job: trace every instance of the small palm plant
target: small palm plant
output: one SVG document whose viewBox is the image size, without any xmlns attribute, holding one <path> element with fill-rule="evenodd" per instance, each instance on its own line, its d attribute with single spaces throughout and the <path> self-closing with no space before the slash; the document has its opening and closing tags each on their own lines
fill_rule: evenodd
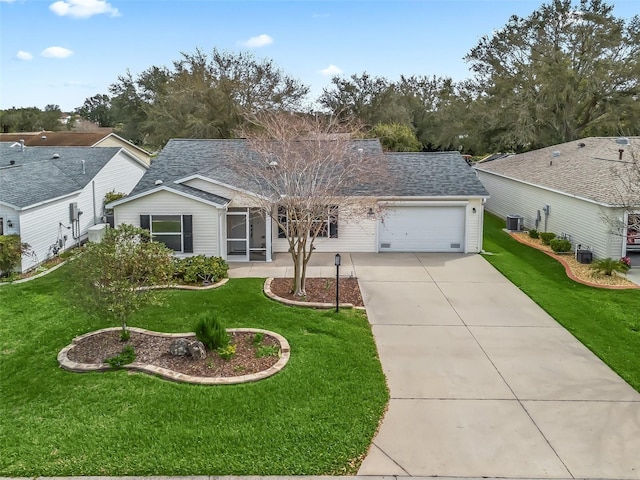
<svg viewBox="0 0 640 480">
<path fill-rule="evenodd" d="M 612 258 L 605 258 L 594 261 L 591 267 L 594 271 L 603 273 L 605 275 L 611 276 L 613 272 L 625 273 L 629 270 L 629 266 L 625 263 L 620 260 L 615 260 Z"/>
</svg>

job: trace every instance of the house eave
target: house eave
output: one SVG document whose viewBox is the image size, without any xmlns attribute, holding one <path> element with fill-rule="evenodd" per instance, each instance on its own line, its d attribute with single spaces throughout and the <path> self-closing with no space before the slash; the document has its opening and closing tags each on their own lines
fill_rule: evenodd
<svg viewBox="0 0 640 480">
<path fill-rule="evenodd" d="M 267 200 L 267 197 L 248 190 L 244 189 L 222 182 L 213 179 L 205 175 L 199 174 L 194 174 L 182 178 L 176 179 L 173 183 L 179 184 L 183 184 L 191 180 L 198 179 L 215 185 L 224 187 L 243 194 L 263 200 Z"/>
<path fill-rule="evenodd" d="M 222 204 L 218 204 L 184 192 L 179 191 L 164 185 L 153 189 L 145 191 L 133 196 L 123 198 L 109 203 L 104 207 L 111 209 L 134 200 L 163 191 L 178 195 L 196 201 L 212 206 L 219 209 L 224 209 L 229 202 Z"/>
<path fill-rule="evenodd" d="M 60 200 L 80 194 L 83 190 L 76 190 L 76 191 L 63 195 L 32 204 L 20 207 L 19 206 L 15 206 L 5 202 L 0 202 L 0 203 L 9 207 L 17 211 L 24 211 L 28 210 L 59 201 Z"/>
</svg>

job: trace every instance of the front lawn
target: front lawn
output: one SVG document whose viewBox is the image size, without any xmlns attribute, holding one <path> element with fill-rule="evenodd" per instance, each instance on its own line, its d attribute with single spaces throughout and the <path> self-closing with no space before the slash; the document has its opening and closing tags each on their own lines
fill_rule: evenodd
<svg viewBox="0 0 640 480">
<path fill-rule="evenodd" d="M 282 372 L 261 382 L 232 386 L 201 386 L 173 383 L 143 374 L 131 374 L 124 371 L 78 374 L 60 370 L 55 355 L 77 335 L 108 326 L 98 315 L 91 317 L 72 303 L 73 281 L 66 266 L 44 277 L 24 284 L 0 286 L 0 476 L 15 477 L 90 475 L 296 475 L 353 474 L 366 452 L 389 398 L 369 324 L 362 312 L 342 310 L 339 314 L 287 307 L 267 299 L 261 292 L 263 279 L 237 279 L 214 291 L 163 291 L 164 306 L 146 308 L 132 318 L 129 325 L 171 333 L 191 331 L 193 314 L 206 310 L 216 311 L 229 327 L 253 327 L 269 329 L 284 335 L 291 345 L 291 360 Z"/>
<path fill-rule="evenodd" d="M 590 287 L 573 281 L 567 277 L 564 267 L 557 261 L 534 248 L 521 244 L 504 232 L 505 221 L 486 213 L 484 224 L 484 249 L 494 254 L 485 256 L 486 259 L 613 369 L 633 387 L 640 392 L 640 290 L 612 290 Z"/>
</svg>

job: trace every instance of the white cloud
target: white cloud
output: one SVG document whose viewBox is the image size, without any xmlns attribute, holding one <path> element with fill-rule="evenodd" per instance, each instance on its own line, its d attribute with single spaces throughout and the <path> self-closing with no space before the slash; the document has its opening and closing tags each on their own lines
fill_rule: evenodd
<svg viewBox="0 0 640 480">
<path fill-rule="evenodd" d="M 120 14 L 117 8 L 115 8 L 105 0 L 60 0 L 53 3 L 48 8 L 57 15 L 62 16 L 69 16 L 75 18 L 88 18 L 94 15 L 103 14 L 107 14 L 113 17 L 119 16 Z"/>
<path fill-rule="evenodd" d="M 41 56 L 49 58 L 66 58 L 73 55 L 73 51 L 63 47 L 56 46 L 52 46 L 47 48 L 41 52 Z"/>
<path fill-rule="evenodd" d="M 28 61 L 33 59 L 33 55 L 31 53 L 24 51 L 21 50 L 17 52 L 16 57 L 17 59 L 25 61 Z"/>
<path fill-rule="evenodd" d="M 319 71 L 319 73 L 320 73 L 326 76 L 332 76 L 339 75 L 344 72 L 343 71 L 343 70 L 336 66 L 332 64 L 326 68 Z"/>
<path fill-rule="evenodd" d="M 241 44 L 245 46 L 251 48 L 258 48 L 266 46 L 273 43 L 273 38 L 266 34 L 261 34 L 255 37 L 252 37 L 248 40 Z"/>
<path fill-rule="evenodd" d="M 0 3 L 11 3 L 16 0 L 0 0 Z"/>
</svg>

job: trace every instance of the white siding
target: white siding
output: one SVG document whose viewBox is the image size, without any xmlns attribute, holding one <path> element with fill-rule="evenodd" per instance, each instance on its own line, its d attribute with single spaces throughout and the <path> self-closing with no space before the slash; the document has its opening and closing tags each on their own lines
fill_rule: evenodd
<svg viewBox="0 0 640 480">
<path fill-rule="evenodd" d="M 484 209 L 482 202 L 482 199 L 470 199 L 466 209 L 466 222 L 465 253 L 479 253 L 482 249 Z"/>
<path fill-rule="evenodd" d="M 194 255 L 203 254 L 209 256 L 219 256 L 218 228 L 220 211 L 214 207 L 167 191 L 160 191 L 115 207 L 115 225 L 125 223 L 140 226 L 140 215 L 193 215 L 193 239 Z"/>
<path fill-rule="evenodd" d="M 183 183 L 185 185 L 232 200 L 228 207 L 255 207 L 260 206 L 256 198 L 252 196 L 227 187 L 198 178 L 195 178 Z"/>
<path fill-rule="evenodd" d="M 368 209 L 364 206 L 358 207 L 348 208 L 340 208 L 338 214 L 338 238 L 317 238 L 314 242 L 315 252 L 376 252 L 376 234 L 377 221 L 374 217 L 370 218 L 365 214 Z M 274 253 L 288 252 L 289 247 L 287 240 L 282 238 L 278 238 L 278 230 L 274 223 L 273 230 L 272 249 Z"/>
<path fill-rule="evenodd" d="M 135 148 L 123 141 L 115 137 L 111 136 L 108 136 L 93 146 L 100 148 L 101 147 L 118 147 L 127 149 L 131 154 L 148 165 L 150 165 L 151 161 L 151 156 L 139 149 Z"/>
<path fill-rule="evenodd" d="M 3 223 L 3 234 L 6 235 L 15 234 L 19 233 L 19 223 L 20 225 L 19 213 L 13 209 L 6 206 L 0 204 L 0 217 Z M 8 228 L 7 224 L 7 220 L 11 220 L 13 226 Z"/>
<path fill-rule="evenodd" d="M 88 227 L 100 223 L 103 212 L 103 200 L 106 193 L 114 190 L 121 193 L 129 194 L 142 177 L 146 171 L 146 167 L 131 158 L 121 151 L 112 158 L 97 174 L 92 181 L 83 190 L 78 198 L 78 207 L 84 214 L 80 216 L 81 234 L 86 237 Z"/>
<path fill-rule="evenodd" d="M 28 243 L 36 254 L 35 258 L 24 256 L 22 262 L 22 272 L 36 266 L 51 256 L 53 252 L 51 248 L 58 240 L 62 238 L 62 249 L 66 249 L 75 245 L 71 230 L 66 228 L 70 226 L 69 215 L 69 203 L 78 201 L 78 194 L 45 205 L 21 211 L 20 220 L 20 234 L 22 241 Z"/>
<path fill-rule="evenodd" d="M 477 170 L 480 179 L 491 195 L 486 204 L 486 210 L 505 219 L 509 215 L 522 215 L 525 228 L 534 228 L 538 209 L 542 215 L 538 230 L 545 231 L 545 216 L 542 208 L 548 204 L 550 208 L 546 231 L 558 234 L 569 234 L 573 245 L 580 244 L 591 249 L 595 257 L 600 258 L 608 257 L 619 258 L 622 253 L 622 236 L 611 234 L 602 216 L 622 216 L 621 212 L 573 197 L 554 192 Z"/>
</svg>

